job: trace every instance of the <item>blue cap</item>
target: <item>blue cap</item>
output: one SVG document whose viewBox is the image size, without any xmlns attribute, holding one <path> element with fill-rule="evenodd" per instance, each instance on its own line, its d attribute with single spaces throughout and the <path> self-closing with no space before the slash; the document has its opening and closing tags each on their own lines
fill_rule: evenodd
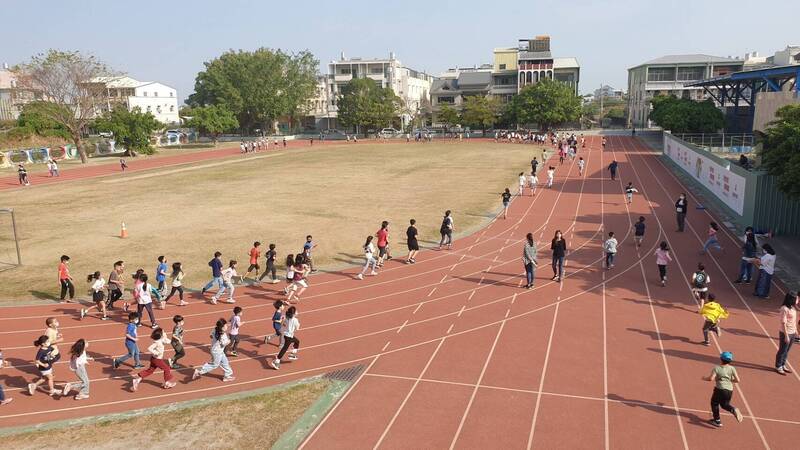
<svg viewBox="0 0 800 450">
<path fill-rule="evenodd" d="M 734 358 L 733 353 L 728 351 L 727 351 L 720 353 L 720 359 L 725 362 L 732 362 Z"/>
</svg>

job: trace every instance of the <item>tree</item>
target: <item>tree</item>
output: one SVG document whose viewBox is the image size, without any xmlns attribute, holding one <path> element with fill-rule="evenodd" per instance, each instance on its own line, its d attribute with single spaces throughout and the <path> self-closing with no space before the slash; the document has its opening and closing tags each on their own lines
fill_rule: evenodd
<svg viewBox="0 0 800 450">
<path fill-rule="evenodd" d="M 514 118 L 517 124 L 536 124 L 542 129 L 548 129 L 555 125 L 574 121 L 580 118 L 581 112 L 581 98 L 575 94 L 574 89 L 566 83 L 550 79 L 544 79 L 535 84 L 524 87 L 512 100 L 509 107 L 510 116 Z"/>
<path fill-rule="evenodd" d="M 150 139 L 154 132 L 164 127 L 163 124 L 158 121 L 150 112 L 142 113 L 139 107 L 137 107 L 130 111 L 123 105 L 119 105 L 108 112 L 103 116 L 95 120 L 93 125 L 96 129 L 104 131 L 111 131 L 114 135 L 115 140 L 126 148 L 129 154 L 133 151 L 148 154 L 153 153 L 154 150 L 150 144 Z"/>
<path fill-rule="evenodd" d="M 239 122 L 234 114 L 224 106 L 210 105 L 209 106 L 197 107 L 191 109 L 186 115 L 191 117 L 186 122 L 187 126 L 197 128 L 201 133 L 210 135 L 212 138 L 215 145 L 220 134 L 235 129 L 239 126 Z"/>
<path fill-rule="evenodd" d="M 476 129 L 481 129 L 484 134 L 487 128 L 491 128 L 497 121 L 501 110 L 501 106 L 499 100 L 495 97 L 487 97 L 476 95 L 476 96 L 467 96 L 463 106 L 462 118 L 462 122 L 469 127 Z"/>
<path fill-rule="evenodd" d="M 356 133 L 359 127 L 363 127 L 364 133 L 371 127 L 376 129 L 391 125 L 393 119 L 397 116 L 401 106 L 401 101 L 390 88 L 384 88 L 377 86 L 373 80 L 361 78 L 362 79 L 353 79 L 343 87 L 337 102 L 339 121 L 346 127 L 356 127 Z"/>
<path fill-rule="evenodd" d="M 458 124 L 460 120 L 460 116 L 458 111 L 450 105 L 444 104 L 440 107 L 439 113 L 437 115 L 437 121 L 445 125 L 445 132 L 447 132 L 450 126 Z"/>
<path fill-rule="evenodd" d="M 724 116 L 711 99 L 701 102 L 671 96 L 656 96 L 650 101 L 653 107 L 648 118 L 666 130 L 670 130 L 674 133 L 713 133 L 724 127 Z"/>
<path fill-rule="evenodd" d="M 71 137 L 69 132 L 64 125 L 52 119 L 43 112 L 50 106 L 40 101 L 35 101 L 24 105 L 17 119 L 17 125 L 23 133 L 34 134 L 45 137 L 59 137 L 69 141 Z M 67 114 L 65 111 L 61 114 Z"/>
<path fill-rule="evenodd" d="M 762 164 L 770 174 L 777 177 L 777 187 L 791 199 L 800 199 L 800 105 L 795 104 L 782 107 L 776 111 L 776 118 L 766 130 L 762 149 L 760 153 Z"/>
<path fill-rule="evenodd" d="M 106 90 L 104 84 L 97 82 L 97 78 L 110 75 L 110 70 L 93 56 L 74 52 L 65 52 L 51 49 L 46 53 L 33 56 L 29 62 L 18 65 L 13 69 L 14 75 L 18 79 L 17 89 L 26 92 L 34 92 L 40 95 L 43 100 L 37 108 L 38 113 L 66 129 L 80 156 L 83 163 L 87 162 L 86 150 L 82 145 L 82 138 L 85 127 L 106 103 Z"/>
<path fill-rule="evenodd" d="M 196 75 L 195 92 L 188 97 L 187 102 L 190 106 L 202 106 L 213 105 L 224 106 L 236 116 L 240 125 L 248 130 L 257 127 L 267 130 L 273 129 L 275 121 L 281 117 L 287 116 L 291 117 L 304 110 L 309 99 L 315 95 L 318 62 L 309 51 L 290 54 L 265 48 L 261 48 L 255 51 L 228 51 L 217 58 L 205 63 L 205 69 Z"/>
</svg>

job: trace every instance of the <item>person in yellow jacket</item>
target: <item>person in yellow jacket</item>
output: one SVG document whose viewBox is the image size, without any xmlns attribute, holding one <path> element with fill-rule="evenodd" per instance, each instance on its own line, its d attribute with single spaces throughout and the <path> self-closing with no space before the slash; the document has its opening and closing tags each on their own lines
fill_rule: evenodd
<svg viewBox="0 0 800 450">
<path fill-rule="evenodd" d="M 709 346 L 709 331 L 715 332 L 718 338 L 720 336 L 721 332 L 719 321 L 728 317 L 729 315 L 727 311 L 715 300 L 715 294 L 708 293 L 707 301 L 700 307 L 700 313 L 705 320 L 702 330 L 703 332 L 704 340 L 703 345 Z"/>
</svg>

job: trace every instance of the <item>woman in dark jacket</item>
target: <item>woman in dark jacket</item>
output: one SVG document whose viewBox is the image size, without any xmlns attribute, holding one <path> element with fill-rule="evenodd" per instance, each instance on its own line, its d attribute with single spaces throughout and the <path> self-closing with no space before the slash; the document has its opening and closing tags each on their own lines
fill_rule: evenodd
<svg viewBox="0 0 800 450">
<path fill-rule="evenodd" d="M 688 207 L 688 202 L 686 198 L 686 194 L 681 193 L 679 199 L 675 202 L 676 214 L 676 218 L 678 227 L 677 232 L 683 232 L 684 230 L 685 220 Z"/>
<path fill-rule="evenodd" d="M 560 282 L 563 276 L 563 269 L 565 256 L 567 247 L 566 242 L 560 230 L 557 230 L 551 243 L 552 257 L 552 267 L 554 275 L 551 279 Z"/>
<path fill-rule="evenodd" d="M 757 248 L 757 244 L 752 226 L 745 229 L 744 243 L 742 247 L 742 257 L 740 261 L 740 272 L 738 278 L 733 282 L 738 283 L 751 283 L 752 275 L 753 266 L 752 259 L 756 257 Z"/>
</svg>

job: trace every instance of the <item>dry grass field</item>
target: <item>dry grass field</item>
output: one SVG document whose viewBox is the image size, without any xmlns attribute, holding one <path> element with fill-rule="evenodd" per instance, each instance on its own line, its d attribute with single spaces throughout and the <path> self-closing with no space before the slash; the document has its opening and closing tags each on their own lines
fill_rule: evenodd
<svg viewBox="0 0 800 450">
<path fill-rule="evenodd" d="M 187 276 L 185 286 L 198 289 L 210 278 L 207 263 L 216 249 L 222 252 L 224 260 L 238 259 L 241 273 L 247 268 L 247 254 L 254 240 L 276 244 L 280 259 L 301 249 L 305 236 L 310 233 L 319 245 L 315 253 L 316 266 L 324 270 L 361 262 L 361 246 L 366 236 L 375 232 L 383 219 L 389 221 L 394 255 L 405 254 L 405 229 L 410 218 L 416 218 L 423 247 L 437 240 L 443 210 L 452 209 L 457 233 L 465 233 L 486 223 L 500 208 L 499 194 L 504 187 L 515 185 L 518 172 L 530 169 L 529 162 L 534 155 L 541 158 L 541 150 L 535 146 L 472 142 L 404 143 L 361 143 L 356 145 L 318 146 L 278 153 L 241 156 L 165 168 L 0 193 L 0 206 L 16 209 L 24 266 L 0 271 L 0 304 L 53 300 L 58 296 L 57 267 L 61 253 L 71 256 L 71 269 L 80 297 L 87 298 L 86 274 L 100 269 L 106 277 L 115 260 L 124 260 L 130 273 L 140 266 L 152 275 L 159 255 L 166 255 L 169 262 L 182 261 Z M 10 228 L 0 223 L 0 239 L 6 240 L 0 249 L 0 257 L 13 251 L 7 240 Z M 119 239 L 120 223 L 126 222 L 130 238 Z"/>
</svg>

